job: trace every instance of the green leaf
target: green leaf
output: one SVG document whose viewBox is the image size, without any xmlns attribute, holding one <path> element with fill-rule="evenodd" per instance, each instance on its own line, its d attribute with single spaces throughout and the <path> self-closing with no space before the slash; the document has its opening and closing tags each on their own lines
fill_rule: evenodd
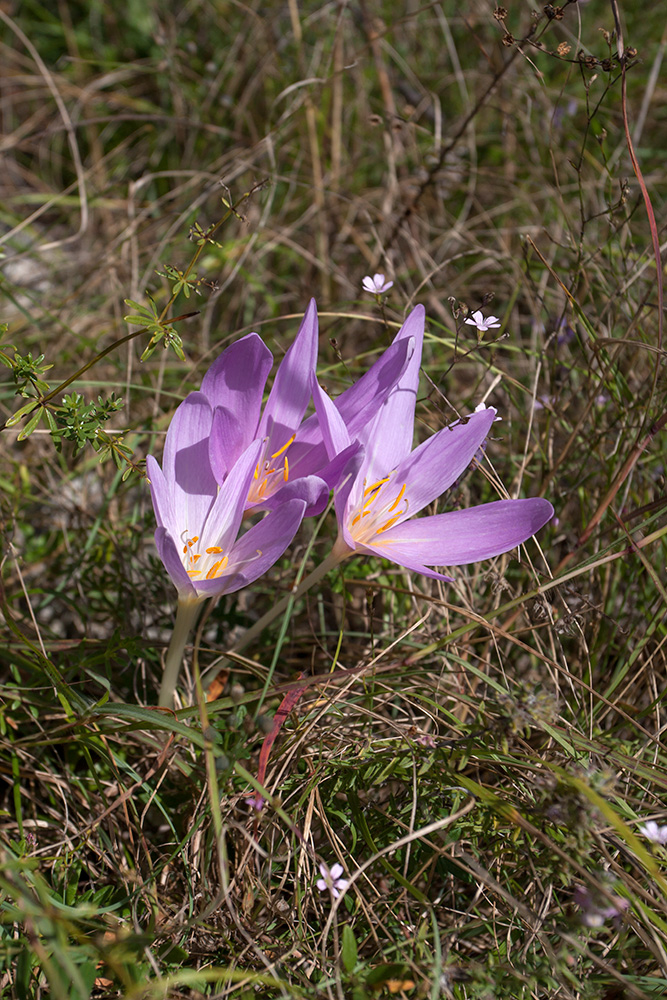
<svg viewBox="0 0 667 1000">
<path fill-rule="evenodd" d="M 344 924 L 342 934 L 342 941 L 341 956 L 343 964 L 347 972 L 351 973 L 354 969 L 356 965 L 358 952 L 354 934 L 349 924 Z"/>
<path fill-rule="evenodd" d="M 13 414 L 6 422 L 6 427 L 14 426 L 17 423 L 29 412 L 37 406 L 36 400 L 32 400 L 27 404 L 26 404 Z"/>
<path fill-rule="evenodd" d="M 22 441 L 30 435 L 35 429 L 40 421 L 42 414 L 42 407 L 39 407 L 28 422 L 18 435 L 17 441 Z"/>
</svg>

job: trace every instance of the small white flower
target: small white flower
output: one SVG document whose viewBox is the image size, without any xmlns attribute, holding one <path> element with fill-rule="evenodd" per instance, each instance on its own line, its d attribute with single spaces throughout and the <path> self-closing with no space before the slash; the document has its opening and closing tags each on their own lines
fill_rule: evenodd
<svg viewBox="0 0 667 1000">
<path fill-rule="evenodd" d="M 479 412 L 484 411 L 488 409 L 494 409 L 494 413 L 496 408 L 492 407 L 487 407 L 485 403 L 483 402 L 476 405 L 474 411 L 475 413 Z M 496 414 L 494 417 L 494 422 L 502 421 L 502 417 Z"/>
<path fill-rule="evenodd" d="M 659 826 L 656 821 L 649 821 L 639 827 L 639 832 L 643 834 L 648 840 L 661 845 L 667 845 L 667 825 Z"/>
<path fill-rule="evenodd" d="M 492 315 L 485 319 L 480 309 L 472 313 L 472 318 L 468 317 L 465 321 L 466 324 L 476 326 L 479 333 L 488 331 L 487 330 L 500 327 L 501 323 L 499 318 Z"/>
<path fill-rule="evenodd" d="M 375 273 L 372 278 L 369 276 L 365 276 L 362 281 L 362 285 L 364 290 L 372 294 L 380 295 L 389 290 L 393 285 L 393 281 L 385 281 L 385 275 L 382 273 Z"/>
<path fill-rule="evenodd" d="M 339 897 L 341 892 L 345 890 L 349 884 L 349 881 L 340 877 L 343 873 L 343 867 L 339 863 L 335 863 L 330 870 L 326 864 L 320 863 L 319 870 L 322 878 L 318 879 L 316 884 L 318 889 L 321 891 L 329 890 L 335 898 Z"/>
</svg>

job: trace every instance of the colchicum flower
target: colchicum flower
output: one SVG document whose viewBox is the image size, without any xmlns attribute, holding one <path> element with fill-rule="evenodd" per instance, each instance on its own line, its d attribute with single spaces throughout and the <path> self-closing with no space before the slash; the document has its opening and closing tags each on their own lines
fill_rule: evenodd
<svg viewBox="0 0 667 1000">
<path fill-rule="evenodd" d="M 493 315 L 485 319 L 480 309 L 472 313 L 472 317 L 465 318 L 465 324 L 476 326 L 478 332 L 482 333 L 494 328 L 499 328 L 501 325 L 500 318 L 493 316 Z"/>
<path fill-rule="evenodd" d="M 292 539 L 302 519 L 306 505 L 303 499 L 291 498 L 238 538 L 247 497 L 264 444 L 262 440 L 252 442 L 229 469 L 221 486 L 214 473 L 210 454 L 224 445 L 220 438 L 222 429 L 207 398 L 200 392 L 192 392 L 178 407 L 167 432 L 161 469 L 153 456 L 147 457 L 147 470 L 158 527 L 155 536 L 158 552 L 178 592 L 180 601 L 199 602 L 209 597 L 238 590 L 259 577 L 280 557 Z"/>
<path fill-rule="evenodd" d="M 373 419 L 357 433 L 362 447 L 347 463 L 346 473 L 334 497 L 340 532 L 333 550 L 341 560 L 357 552 L 384 557 L 415 572 L 451 582 L 450 578 L 427 567 L 462 565 L 502 554 L 528 539 L 553 517 L 553 507 L 543 498 L 494 501 L 477 507 L 419 518 L 414 517 L 453 484 L 465 470 L 485 440 L 496 417 L 496 410 L 490 406 L 439 432 L 412 451 L 415 411 L 425 316 L 422 305 L 413 310 L 399 333 L 399 339 L 413 338 L 416 346 L 405 371 Z M 313 396 L 330 457 L 348 450 L 351 436 L 338 410 L 314 381 Z"/>
<path fill-rule="evenodd" d="M 365 291 L 376 295 L 380 295 L 388 291 L 394 285 L 393 281 L 385 281 L 385 275 L 382 273 L 377 273 L 372 276 L 365 276 L 362 281 L 362 285 Z"/>
<path fill-rule="evenodd" d="M 165 669 L 159 699 L 160 706 L 171 707 L 186 642 L 202 600 L 238 590 L 260 577 L 283 553 L 291 541 L 305 513 L 306 500 L 291 497 L 238 538 L 248 495 L 265 443 L 261 440 L 253 441 L 227 469 L 222 485 L 215 476 L 211 453 L 223 447 L 223 428 L 208 400 L 201 392 L 192 392 L 178 407 L 167 432 L 161 468 L 153 456 L 147 457 L 147 473 L 158 527 L 154 535 L 158 552 L 178 592 L 179 599 L 176 621 L 165 663 Z"/>
<path fill-rule="evenodd" d="M 330 870 L 326 864 L 320 862 L 319 870 L 322 877 L 318 879 L 316 884 L 318 889 L 323 892 L 329 890 L 334 898 L 338 898 L 342 892 L 348 887 L 349 881 L 340 877 L 343 873 L 344 869 L 339 863 L 335 863 Z"/>
</svg>

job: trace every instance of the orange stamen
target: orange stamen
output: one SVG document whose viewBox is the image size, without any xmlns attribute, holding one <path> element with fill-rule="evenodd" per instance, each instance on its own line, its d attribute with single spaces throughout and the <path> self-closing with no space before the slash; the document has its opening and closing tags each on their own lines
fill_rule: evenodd
<svg viewBox="0 0 667 1000">
<path fill-rule="evenodd" d="M 206 579 L 210 580 L 215 578 L 221 565 L 222 565 L 223 560 L 220 560 L 213 564 L 213 565 L 206 574 Z"/>
<path fill-rule="evenodd" d="M 294 440 L 295 438 L 295 433 L 287 442 L 286 444 L 275 453 L 271 455 L 271 459 L 276 459 L 286 451 Z"/>
<path fill-rule="evenodd" d="M 388 476 L 376 482 L 372 485 L 364 490 L 364 497 L 373 492 L 380 487 L 385 483 L 389 481 L 390 476 Z"/>
<path fill-rule="evenodd" d="M 387 530 L 392 526 L 399 520 L 401 515 L 399 514 L 391 518 L 381 527 L 377 529 L 377 534 L 381 533 Z"/>
<path fill-rule="evenodd" d="M 406 489 L 407 484 L 403 484 L 401 489 L 393 504 L 388 508 L 388 512 L 392 512 L 399 504 L 401 500 Z"/>
<path fill-rule="evenodd" d="M 224 550 L 223 549 L 217 546 L 214 546 L 210 547 L 205 550 L 207 554 L 216 554 L 220 553 Z"/>
</svg>

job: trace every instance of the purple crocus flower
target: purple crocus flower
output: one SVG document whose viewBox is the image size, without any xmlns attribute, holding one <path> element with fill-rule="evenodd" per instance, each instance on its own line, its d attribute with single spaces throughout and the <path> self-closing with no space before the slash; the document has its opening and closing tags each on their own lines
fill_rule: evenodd
<svg viewBox="0 0 667 1000">
<path fill-rule="evenodd" d="M 491 406 L 437 433 L 412 451 L 415 409 L 423 334 L 424 312 L 413 311 L 410 333 L 416 345 L 405 371 L 373 419 L 357 432 L 362 448 L 348 460 L 346 474 L 334 497 L 340 532 L 334 550 L 343 559 L 355 552 L 385 557 L 411 570 L 440 579 L 452 579 L 426 567 L 461 565 L 502 554 L 529 538 L 553 516 L 553 507 L 542 498 L 498 501 L 472 508 L 415 519 L 416 515 L 458 479 L 485 440 L 497 414 Z M 351 434 L 338 409 L 314 381 L 313 391 L 317 412 L 330 456 L 349 449 Z"/>
<path fill-rule="evenodd" d="M 166 435 L 162 469 L 152 456 L 147 457 L 147 470 L 158 527 L 155 536 L 158 552 L 178 592 L 180 602 L 197 603 L 205 598 L 235 591 L 256 580 L 282 555 L 300 525 L 306 506 L 305 499 L 291 498 L 242 535 L 238 536 L 248 495 L 265 444 L 263 440 L 253 440 L 229 466 L 223 484 L 217 480 L 211 456 L 222 449 L 224 443 L 221 439 L 223 428 L 208 400 L 201 392 L 192 392 L 177 408 Z"/>
</svg>

